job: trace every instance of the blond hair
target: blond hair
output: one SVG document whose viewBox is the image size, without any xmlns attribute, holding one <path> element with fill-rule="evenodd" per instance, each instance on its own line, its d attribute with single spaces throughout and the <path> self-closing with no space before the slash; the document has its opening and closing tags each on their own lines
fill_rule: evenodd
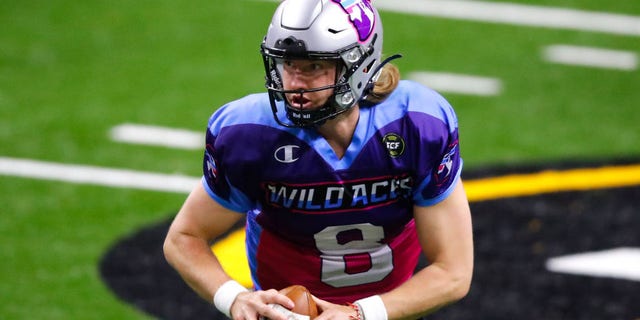
<svg viewBox="0 0 640 320">
<path fill-rule="evenodd" d="M 389 94 L 394 91 L 398 84 L 400 80 L 400 72 L 398 68 L 394 65 L 390 63 L 386 63 L 383 67 L 380 72 L 380 76 L 374 84 L 373 90 L 368 94 L 365 100 L 372 103 L 377 103 L 381 102 L 386 99 Z"/>
</svg>

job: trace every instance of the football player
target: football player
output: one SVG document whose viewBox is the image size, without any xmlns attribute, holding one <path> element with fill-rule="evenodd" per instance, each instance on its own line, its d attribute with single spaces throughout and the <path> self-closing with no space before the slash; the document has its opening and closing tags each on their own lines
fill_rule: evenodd
<svg viewBox="0 0 640 320">
<path fill-rule="evenodd" d="M 473 250 L 471 214 L 460 176 L 462 167 L 456 114 L 448 102 L 438 93 L 417 83 L 400 79 L 398 68 L 388 62 L 399 54 L 382 60 L 383 30 L 379 14 L 369 0 L 284 0 L 277 8 L 261 45 L 266 77 L 266 92 L 250 95 L 228 103 L 214 112 L 208 122 L 202 181 L 190 194 L 170 227 L 164 245 L 165 257 L 192 288 L 230 318 L 255 320 L 262 316 L 276 320 L 286 319 L 268 305 L 277 303 L 291 309 L 293 301 L 276 291 L 295 284 L 306 286 L 316 298 L 321 313 L 317 319 L 417 319 L 464 297 L 470 288 L 473 266 Z M 210 249 L 210 241 L 232 228 L 242 218 L 246 224 L 246 248 L 254 287 L 249 290 L 230 278 Z M 426 255 L 429 265 L 413 273 L 421 254 Z"/>
</svg>

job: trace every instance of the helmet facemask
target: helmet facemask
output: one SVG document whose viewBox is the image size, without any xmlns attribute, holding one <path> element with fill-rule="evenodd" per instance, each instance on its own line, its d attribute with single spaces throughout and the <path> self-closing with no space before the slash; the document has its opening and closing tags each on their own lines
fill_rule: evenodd
<svg viewBox="0 0 640 320">
<path fill-rule="evenodd" d="M 349 81 L 355 71 L 359 69 L 369 56 L 373 49 L 363 51 L 360 46 L 355 45 L 333 52 L 312 52 L 306 51 L 306 46 L 304 42 L 293 37 L 289 37 L 276 43 L 276 48 L 268 48 L 263 44 L 261 48 L 265 69 L 266 79 L 266 85 L 275 119 L 279 124 L 289 127 L 312 127 L 321 125 L 327 120 L 333 118 L 349 109 L 357 102 Z M 332 60 L 336 62 L 336 74 L 334 84 L 314 88 L 304 89 L 285 90 L 282 77 L 284 65 L 286 60 Z M 286 94 L 298 94 L 302 97 L 307 93 L 316 92 L 326 90 L 334 91 L 323 106 L 309 110 L 302 109 L 300 105 L 293 103 L 286 98 Z M 286 115 L 290 123 L 282 121 L 278 115 L 277 101 L 283 101 Z"/>
</svg>

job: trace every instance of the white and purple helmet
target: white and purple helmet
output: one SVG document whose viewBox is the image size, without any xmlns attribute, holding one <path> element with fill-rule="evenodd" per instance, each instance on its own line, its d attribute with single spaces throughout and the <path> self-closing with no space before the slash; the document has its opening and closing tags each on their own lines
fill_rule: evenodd
<svg viewBox="0 0 640 320">
<path fill-rule="evenodd" d="M 266 76 L 266 87 L 268 91 L 275 119 L 282 125 L 290 127 L 309 127 L 319 125 L 352 107 L 365 96 L 372 87 L 379 71 L 383 39 L 382 24 L 378 13 L 369 0 L 284 0 L 276 10 L 261 46 L 261 52 L 264 61 Z M 284 90 L 281 76 L 283 60 L 304 59 L 312 60 L 321 59 L 338 61 L 335 85 L 305 90 Z M 284 93 L 301 93 L 319 91 L 333 89 L 334 93 L 325 105 L 316 110 L 303 110 L 290 104 L 284 97 Z M 276 101 L 283 101 L 288 122 L 280 118 Z"/>
</svg>

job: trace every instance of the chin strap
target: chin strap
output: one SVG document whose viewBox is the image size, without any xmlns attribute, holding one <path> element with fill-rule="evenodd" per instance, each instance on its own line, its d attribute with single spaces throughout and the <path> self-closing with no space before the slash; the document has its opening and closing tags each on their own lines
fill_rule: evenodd
<svg viewBox="0 0 640 320">
<path fill-rule="evenodd" d="M 378 79 L 380 75 L 379 73 L 385 65 L 391 61 L 402 57 L 402 54 L 395 54 L 389 57 L 388 57 L 381 62 L 377 67 L 374 72 L 373 75 L 367 83 L 363 92 L 361 99 L 362 100 L 373 90 L 375 83 Z"/>
</svg>

